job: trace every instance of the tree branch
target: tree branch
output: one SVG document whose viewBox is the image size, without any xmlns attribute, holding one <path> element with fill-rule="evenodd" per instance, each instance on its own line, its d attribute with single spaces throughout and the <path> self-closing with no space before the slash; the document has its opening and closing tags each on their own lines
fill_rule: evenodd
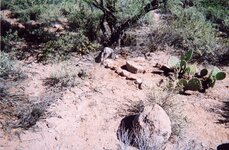
<svg viewBox="0 0 229 150">
<path fill-rule="evenodd" d="M 104 45 L 109 46 L 115 43 L 120 38 L 121 34 L 125 31 L 130 27 L 135 24 L 136 24 L 139 19 L 140 18 L 147 13 L 152 10 L 154 10 L 158 8 L 158 0 L 152 0 L 150 3 L 146 4 L 144 8 L 143 9 L 139 11 L 139 13 L 125 21 L 121 21 L 121 24 L 112 32 L 110 37 L 104 44 Z"/>
</svg>

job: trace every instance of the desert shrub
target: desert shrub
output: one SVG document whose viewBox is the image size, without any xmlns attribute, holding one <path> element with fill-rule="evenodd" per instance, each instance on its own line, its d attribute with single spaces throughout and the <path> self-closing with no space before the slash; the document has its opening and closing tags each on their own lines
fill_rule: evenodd
<svg viewBox="0 0 229 150">
<path fill-rule="evenodd" d="M 31 20 L 38 20 L 44 22 L 53 20 L 62 14 L 61 11 L 63 8 L 67 8 L 69 6 L 74 7 L 74 1 L 72 0 L 68 1 L 66 0 L 62 1 L 58 0 L 52 1 L 54 0 L 45 0 L 47 1 L 39 0 L 2 0 L 2 1 L 4 8 L 11 9 L 16 15 L 20 20 L 20 21 L 25 22 Z"/>
<path fill-rule="evenodd" d="M 11 52 L 16 50 L 16 49 L 15 45 L 19 42 L 23 41 L 23 39 L 19 37 L 18 32 L 16 31 L 10 30 L 3 36 L 1 36 L 1 50 L 7 52 Z"/>
<path fill-rule="evenodd" d="M 117 15 L 119 19 L 123 19 L 128 18 L 134 15 L 141 9 L 145 6 L 145 4 L 149 2 L 150 1 L 144 0 L 134 0 L 136 1 L 130 0 L 118 0 L 117 3 Z"/>
<path fill-rule="evenodd" d="M 2 52 L 1 54 L 0 52 L 0 79 L 5 79 L 3 80 L 7 79 L 12 78 L 10 79 L 16 80 L 21 78 L 21 79 L 26 77 L 24 73 L 21 71 L 20 67 L 17 63 L 16 61 L 12 60 L 8 54 Z"/>
<path fill-rule="evenodd" d="M 42 11 L 43 8 L 44 10 L 44 6 L 42 9 L 41 5 L 42 3 L 41 1 L 29 0 L 30 1 L 24 0 L 12 0 L 8 1 L 4 1 L 8 7 L 16 13 L 19 17 L 21 21 L 36 20 L 38 19 L 38 17 Z"/>
<path fill-rule="evenodd" d="M 42 61 L 53 60 L 53 61 L 66 60 L 71 52 L 76 52 L 79 54 L 88 54 L 88 53 L 96 50 L 99 46 L 98 44 L 93 43 L 82 33 L 75 34 L 67 33 L 62 35 L 61 35 L 45 43 L 44 43 L 42 52 L 41 57 L 40 55 Z"/>
<path fill-rule="evenodd" d="M 99 24 L 101 13 L 101 12 L 97 10 L 93 10 L 89 8 L 90 7 L 86 5 L 85 7 L 84 5 L 79 7 L 82 7 L 80 8 L 76 11 L 72 13 L 68 16 L 70 23 L 71 28 L 72 26 L 72 30 L 76 31 L 77 30 L 81 32 L 87 37 L 91 40 L 90 41 L 96 40 L 99 34 Z"/>
<path fill-rule="evenodd" d="M 54 70 L 49 78 L 45 79 L 45 85 L 52 86 L 56 87 L 61 88 L 73 87 L 79 84 L 78 76 L 78 72 L 76 67 L 68 62 L 62 62 L 62 64 L 55 70 Z"/>
<path fill-rule="evenodd" d="M 171 28 L 175 30 L 180 36 L 182 40 L 181 42 L 182 48 L 189 50 L 193 50 L 196 52 L 200 55 L 213 52 L 216 48 L 216 44 L 215 31 L 212 25 L 208 20 L 207 22 L 205 15 L 201 12 L 195 7 L 190 7 L 184 8 L 180 5 L 180 1 L 176 1 L 168 1 L 168 8 L 170 12 L 174 17 L 171 21 Z"/>
<path fill-rule="evenodd" d="M 226 26 L 227 25 L 228 27 L 229 23 L 229 14 L 228 7 L 229 9 L 229 4 L 227 0 L 201 0 L 203 1 L 197 0 L 194 4 L 200 7 L 198 9 L 205 14 L 206 18 L 213 22 L 217 23 L 218 21 L 223 20 Z"/>
</svg>

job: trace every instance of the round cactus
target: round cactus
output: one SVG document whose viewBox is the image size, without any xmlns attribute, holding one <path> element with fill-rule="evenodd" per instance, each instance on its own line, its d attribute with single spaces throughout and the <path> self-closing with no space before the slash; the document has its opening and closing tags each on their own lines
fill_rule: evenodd
<svg viewBox="0 0 229 150">
<path fill-rule="evenodd" d="M 224 72 L 218 72 L 215 77 L 217 81 L 218 80 L 222 80 L 225 79 L 226 75 L 226 73 Z"/>
<path fill-rule="evenodd" d="M 179 64 L 180 62 L 179 58 L 175 57 L 176 56 L 171 56 L 168 61 L 169 68 L 170 67 L 176 68 Z"/>
<path fill-rule="evenodd" d="M 189 80 L 187 86 L 184 87 L 185 90 L 188 90 L 197 91 L 201 89 L 201 81 L 200 80 L 196 78 L 191 78 L 193 79 Z"/>
<path fill-rule="evenodd" d="M 208 70 L 206 69 L 202 69 L 200 72 L 200 76 L 203 77 L 207 75 L 208 74 Z"/>
</svg>

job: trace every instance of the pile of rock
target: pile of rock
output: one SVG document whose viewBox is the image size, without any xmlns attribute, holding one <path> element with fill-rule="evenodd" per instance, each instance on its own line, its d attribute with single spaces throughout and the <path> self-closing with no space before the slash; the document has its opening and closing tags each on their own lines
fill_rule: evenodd
<svg viewBox="0 0 229 150">
<path fill-rule="evenodd" d="M 140 73 L 144 73 L 146 72 L 144 68 L 138 64 L 133 61 L 127 61 L 124 67 L 126 69 L 123 69 L 120 67 L 115 66 L 115 61 L 111 59 L 106 59 L 103 64 L 106 67 L 104 68 L 109 68 L 113 70 L 115 70 L 116 73 L 123 77 L 126 77 L 127 80 L 131 80 L 135 81 L 136 84 L 138 84 L 140 89 L 141 89 L 142 79 L 137 76 L 136 74 Z"/>
</svg>

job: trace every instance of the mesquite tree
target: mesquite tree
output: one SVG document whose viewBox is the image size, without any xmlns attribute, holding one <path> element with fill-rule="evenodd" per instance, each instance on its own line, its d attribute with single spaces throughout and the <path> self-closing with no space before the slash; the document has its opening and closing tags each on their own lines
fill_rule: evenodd
<svg viewBox="0 0 229 150">
<path fill-rule="evenodd" d="M 139 1 L 140 3 L 141 1 L 141 8 L 138 9 L 136 13 L 131 16 L 125 17 L 127 18 L 122 18 L 118 16 L 119 10 L 120 4 L 121 4 L 119 0 L 86 0 L 86 1 L 90 6 L 100 10 L 100 12 L 101 10 L 103 15 L 101 16 L 100 21 L 99 27 L 102 32 L 105 39 L 103 42 L 104 47 L 105 46 L 110 46 L 116 42 L 117 42 L 121 35 L 129 28 L 133 25 L 136 24 L 139 19 L 143 16 L 150 11 L 158 8 L 158 0 L 151 0 L 147 2 L 143 0 Z"/>
</svg>

